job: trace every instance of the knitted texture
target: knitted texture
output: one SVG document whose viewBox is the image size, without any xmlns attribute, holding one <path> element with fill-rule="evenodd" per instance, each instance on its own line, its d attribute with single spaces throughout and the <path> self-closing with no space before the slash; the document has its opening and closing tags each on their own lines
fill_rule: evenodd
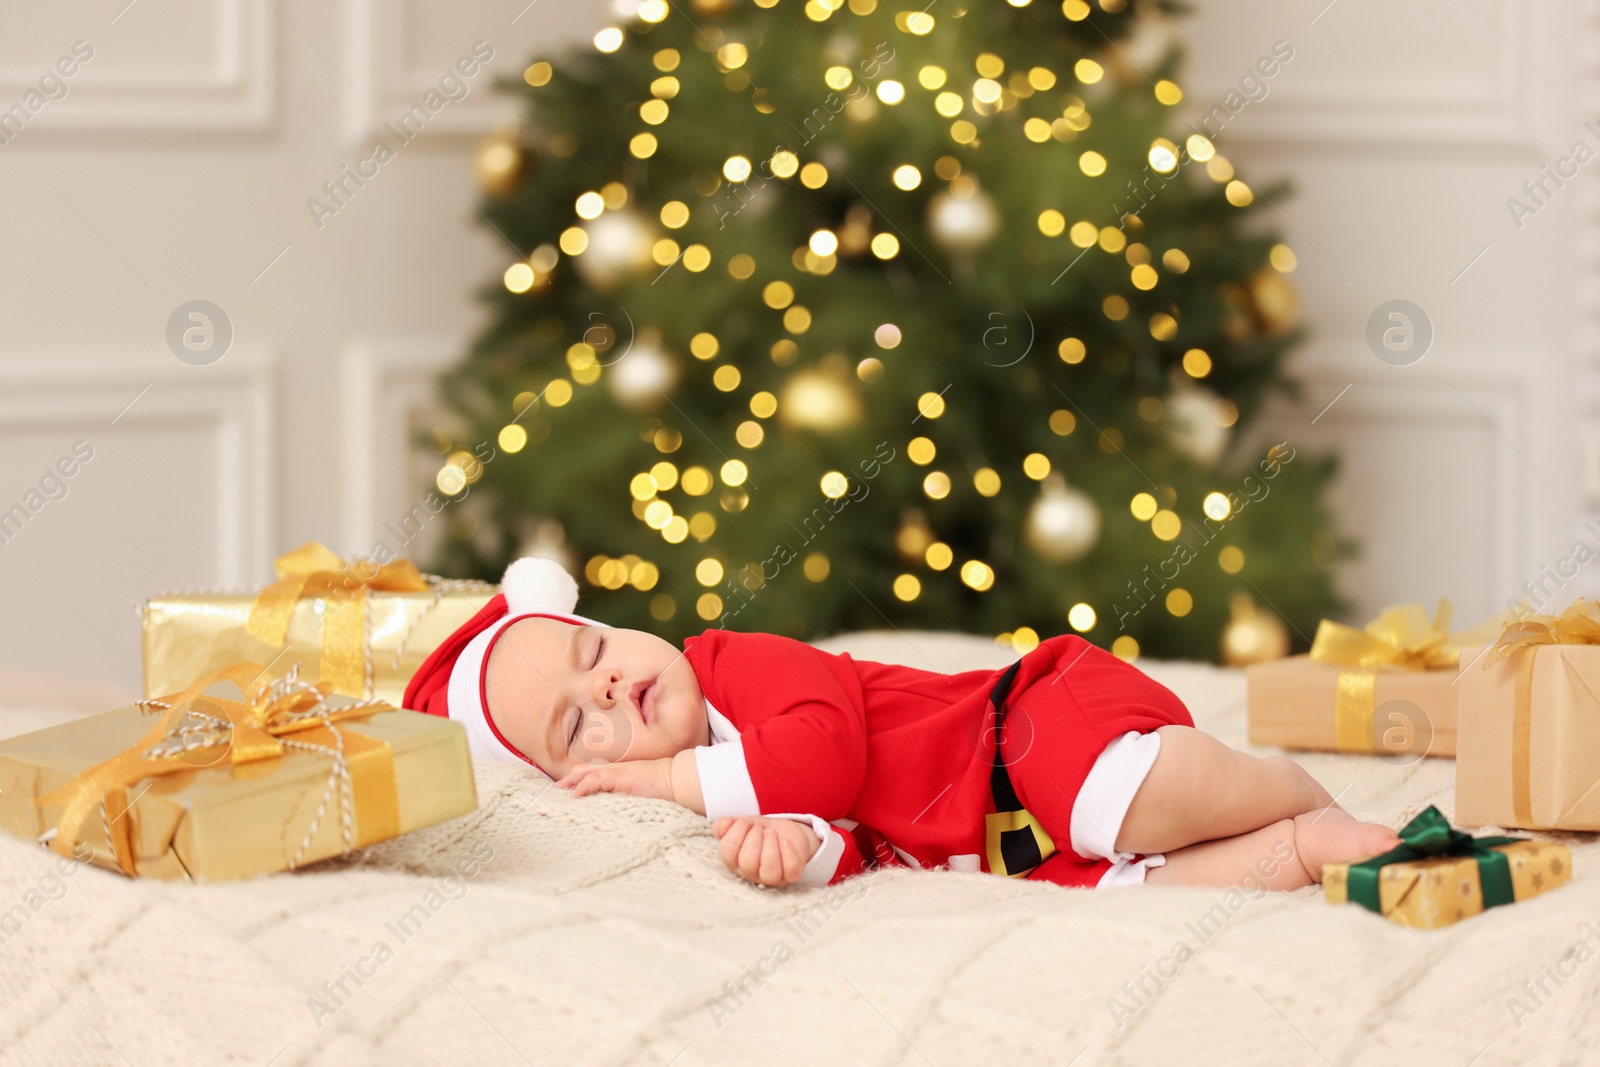
<svg viewBox="0 0 1600 1067">
<path fill-rule="evenodd" d="M 723 867 L 704 818 L 668 803 L 604 794 L 579 799 L 510 764 L 478 768 L 479 809 L 471 815 L 290 874 L 208 886 L 133 880 L 80 866 L 64 876 L 53 853 L 0 837 L 0 1063 L 147 1064 L 717 1064 L 1218 1063 L 1547 1063 L 1600 1042 L 1600 1023 L 1588 1009 L 1600 992 L 1600 884 L 1594 835 L 1559 835 L 1574 846 L 1575 884 L 1438 931 L 1408 931 L 1355 907 L 1327 906 L 1317 889 L 1258 895 L 1191 887 L 1075 890 L 982 874 L 885 870 L 822 889 L 752 887 Z M 1298 757 L 1353 814 L 1398 826 L 1431 802 L 1452 811 L 1452 762 L 1392 764 L 1374 757 L 1304 754 Z M 999 666 L 1009 658 L 991 642 L 944 634 L 860 634 L 823 643 L 831 650 L 949 670 Z M 1243 674 L 1194 664 L 1140 663 L 1187 702 L 1201 728 L 1244 747 Z M 0 735 L 46 725 L 52 714 L 34 687 L 30 706 L 0 711 Z M 73 682 L 60 681 L 58 707 L 83 711 Z"/>
</svg>

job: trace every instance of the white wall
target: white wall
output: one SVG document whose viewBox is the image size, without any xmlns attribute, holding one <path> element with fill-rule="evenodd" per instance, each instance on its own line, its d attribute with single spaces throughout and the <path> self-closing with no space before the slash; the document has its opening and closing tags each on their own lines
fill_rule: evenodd
<svg viewBox="0 0 1600 1067">
<path fill-rule="evenodd" d="M 1596 5 L 1426 2 L 1233 0 L 1207 4 L 1190 27 L 1195 59 L 1188 100 L 1207 110 L 1278 40 L 1288 41 L 1296 55 L 1268 82 L 1265 98 L 1245 105 L 1219 140 L 1253 177 L 1290 176 L 1298 191 L 1277 206 L 1279 227 L 1297 252 L 1311 338 L 1296 362 L 1307 389 L 1302 406 L 1275 415 L 1272 428 L 1291 441 L 1339 446 L 1347 460 L 1336 497 L 1343 529 L 1365 541 L 1365 556 L 1342 574 L 1342 585 L 1365 613 L 1398 601 L 1453 597 L 1458 623 L 1475 622 L 1539 579 L 1550 607 L 1600 590 L 1600 565 L 1569 562 L 1564 583 L 1550 578 L 1578 538 L 1600 551 L 1600 533 L 1583 528 L 1600 503 L 1600 442 L 1596 426 L 1596 166 L 1582 168 L 1533 215 L 1514 220 L 1506 201 L 1581 142 L 1600 153 L 1598 106 Z M 1373 355 L 1363 334 L 1374 308 L 1397 298 L 1423 307 L 1435 331 L 1431 351 L 1412 366 L 1388 366 Z"/>
<path fill-rule="evenodd" d="M 586 38 L 606 17 L 594 0 L 413 0 L 99 0 L 0 7 L 0 108 L 8 108 L 80 39 L 94 55 L 0 152 L 0 506 L 9 509 L 79 440 L 94 455 L 0 552 L 0 665 L 139 683 L 134 599 L 160 589 L 261 582 L 273 554 L 315 537 L 343 551 L 363 550 L 415 495 L 429 468 L 401 457 L 408 429 L 434 425 L 426 381 L 479 321 L 470 293 L 504 265 L 508 250 L 475 219 L 471 147 L 509 111 L 488 98 L 486 73 L 319 229 L 305 202 L 370 149 L 376 125 L 403 112 L 480 39 L 494 50 L 493 70 L 516 74 L 531 55 Z M 1588 170 L 1517 230 L 1504 200 L 1586 134 L 1600 75 L 1593 5 L 1432 2 L 1211 0 L 1183 30 L 1195 46 L 1185 86 L 1190 104 L 1208 109 L 1279 39 L 1296 53 L 1217 140 L 1250 179 L 1292 176 L 1298 193 L 1280 204 L 1314 338 L 1297 359 L 1308 385 L 1303 407 L 1275 413 L 1272 428 L 1298 445 L 1340 444 L 1349 460 L 1338 497 L 1345 528 L 1366 538 L 1367 556 L 1345 574 L 1345 587 L 1366 611 L 1398 599 L 1454 595 L 1461 618 L 1488 612 L 1567 550 L 1600 497 L 1595 364 L 1600 211 Z M 1381 365 L 1362 340 L 1369 312 L 1393 297 L 1425 307 L 1437 334 L 1430 354 L 1410 368 Z M 235 331 L 229 353 L 209 367 L 178 362 L 164 340 L 172 310 L 195 298 L 220 305 Z M 1594 594 L 1593 566 L 1566 588 Z"/>
</svg>

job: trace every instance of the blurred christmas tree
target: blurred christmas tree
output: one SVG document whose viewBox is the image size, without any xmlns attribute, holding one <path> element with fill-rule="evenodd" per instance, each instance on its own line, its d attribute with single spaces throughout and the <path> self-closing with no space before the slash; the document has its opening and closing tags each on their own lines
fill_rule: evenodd
<svg viewBox="0 0 1600 1067">
<path fill-rule="evenodd" d="M 1292 251 L 1252 224 L 1259 196 L 1202 132 L 1177 132 L 1176 53 L 1163 4 L 986 2 L 923 12 L 882 0 L 644 0 L 626 25 L 601 30 L 592 49 L 527 67 L 528 127 L 480 149 L 484 216 L 520 253 L 487 295 L 495 317 L 444 388 L 471 429 L 446 451 L 439 488 L 484 494 L 492 536 L 451 540 L 440 570 L 491 577 L 519 552 L 558 554 L 585 577 L 585 612 L 676 639 L 714 625 L 808 637 L 857 628 L 954 629 L 1006 635 L 1020 648 L 1070 627 L 1117 654 L 1240 660 L 1283 654 L 1287 633 L 1274 608 L 1303 636 L 1339 607 L 1329 572 L 1350 547 L 1332 536 L 1322 496 L 1337 464 L 1284 447 L 1242 455 L 1231 445 L 1274 387 L 1299 320 Z"/>
</svg>

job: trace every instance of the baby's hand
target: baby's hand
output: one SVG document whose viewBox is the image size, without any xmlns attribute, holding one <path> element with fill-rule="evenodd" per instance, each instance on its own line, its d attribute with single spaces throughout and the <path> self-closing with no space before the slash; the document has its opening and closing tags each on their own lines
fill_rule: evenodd
<svg viewBox="0 0 1600 1067">
<path fill-rule="evenodd" d="M 794 820 L 770 818 L 763 816 L 721 817 L 712 823 L 713 832 L 720 839 L 719 852 L 725 863 L 747 880 L 772 887 L 785 886 L 798 880 L 808 861 L 821 845 L 818 837 L 809 826 Z"/>
<path fill-rule="evenodd" d="M 579 797 L 602 791 L 624 793 L 649 798 L 673 800 L 670 758 L 662 759 L 632 760 L 606 764 L 579 764 L 567 772 L 555 785 L 572 788 L 574 796 Z"/>
</svg>

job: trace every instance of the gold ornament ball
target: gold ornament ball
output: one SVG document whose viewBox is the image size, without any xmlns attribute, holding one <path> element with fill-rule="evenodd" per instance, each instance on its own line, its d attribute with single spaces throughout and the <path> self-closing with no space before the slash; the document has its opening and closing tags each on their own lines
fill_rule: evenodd
<svg viewBox="0 0 1600 1067">
<path fill-rule="evenodd" d="M 1100 508 L 1088 494 L 1074 487 L 1069 487 L 1057 472 L 1046 477 L 1041 494 L 1031 507 L 1026 519 L 1024 534 L 1029 545 L 1039 556 L 1051 562 L 1067 562 L 1080 558 L 1092 549 L 1097 542 L 1101 523 Z"/>
<path fill-rule="evenodd" d="M 474 154 L 474 168 L 479 186 L 487 194 L 498 197 L 505 197 L 514 193 L 520 184 L 524 169 L 523 153 L 514 136 L 506 134 L 496 134 L 480 142 Z"/>
<path fill-rule="evenodd" d="M 1281 337 L 1290 333 L 1301 323 L 1302 307 L 1299 291 L 1290 278 L 1274 269 L 1264 267 L 1249 278 L 1248 287 L 1252 307 L 1261 331 L 1270 337 Z"/>
<path fill-rule="evenodd" d="M 855 205 L 849 209 L 837 234 L 840 254 L 847 256 L 859 256 L 866 253 L 870 247 L 872 237 L 871 228 L 871 210 L 861 205 Z"/>
<path fill-rule="evenodd" d="M 820 370 L 803 370 L 791 376 L 782 388 L 779 400 L 779 420 L 786 428 L 834 431 L 854 425 L 860 421 L 863 413 L 861 402 L 852 386 L 838 377 Z"/>
<path fill-rule="evenodd" d="M 924 563 L 927 550 L 936 540 L 921 511 L 914 509 L 910 509 L 903 514 L 901 524 L 895 538 L 896 551 L 905 563 L 913 565 Z"/>
<path fill-rule="evenodd" d="M 1223 661 L 1229 666 L 1244 667 L 1285 657 L 1289 650 L 1289 636 L 1285 624 L 1274 612 L 1260 610 L 1247 593 L 1235 593 L 1230 603 L 1230 620 L 1223 629 L 1220 644 Z"/>
</svg>

